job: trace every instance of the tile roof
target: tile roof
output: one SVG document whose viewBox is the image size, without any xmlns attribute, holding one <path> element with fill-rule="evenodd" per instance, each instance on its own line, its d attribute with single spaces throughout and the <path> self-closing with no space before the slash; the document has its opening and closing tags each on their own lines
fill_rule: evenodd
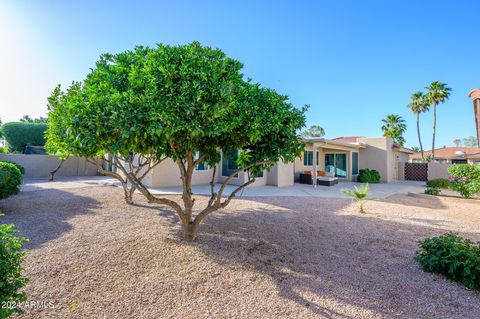
<svg viewBox="0 0 480 319">
<path fill-rule="evenodd" d="M 472 147 L 446 147 L 444 148 L 435 149 L 435 157 L 441 159 L 453 159 L 474 158 L 480 158 L 480 148 Z M 410 159 L 421 159 L 421 153 L 416 153 L 411 155 L 410 154 Z M 424 154 L 430 154 L 432 151 L 425 151 Z"/>
</svg>

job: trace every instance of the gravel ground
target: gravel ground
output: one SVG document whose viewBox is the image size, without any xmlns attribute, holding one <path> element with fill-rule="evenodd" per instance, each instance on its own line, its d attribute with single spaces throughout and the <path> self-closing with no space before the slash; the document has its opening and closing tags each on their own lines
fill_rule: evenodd
<svg viewBox="0 0 480 319">
<path fill-rule="evenodd" d="M 421 271 L 413 258 L 417 240 L 454 230 L 473 240 L 480 240 L 480 206 L 472 203 L 395 195 L 380 201 L 371 201 L 366 204 L 367 215 L 359 215 L 349 200 L 312 197 L 261 197 L 236 199 L 226 210 L 210 215 L 200 229 L 200 236 L 193 244 L 181 241 L 178 219 L 170 210 L 149 205 L 140 195 L 136 195 L 137 206 L 124 205 L 121 189 L 113 187 L 85 188 L 26 192 L 0 202 L 0 209 L 6 214 L 0 221 L 15 223 L 22 234 L 30 238 L 25 261 L 25 274 L 31 279 L 25 290 L 32 301 L 52 300 L 55 307 L 48 309 L 28 309 L 20 318 L 422 318 L 478 318 L 480 311 L 480 293 L 469 290 L 440 276 Z M 198 197 L 197 206 L 206 200 Z"/>
</svg>

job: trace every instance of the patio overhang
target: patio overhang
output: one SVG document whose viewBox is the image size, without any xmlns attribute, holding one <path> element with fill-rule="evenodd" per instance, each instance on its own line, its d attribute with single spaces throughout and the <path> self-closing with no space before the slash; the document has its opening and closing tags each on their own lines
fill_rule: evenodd
<svg viewBox="0 0 480 319">
<path fill-rule="evenodd" d="M 311 145 L 315 147 L 316 148 L 326 148 L 342 150 L 346 149 L 353 150 L 366 149 L 367 145 L 363 143 L 347 143 L 339 142 L 322 138 L 308 138 L 303 137 L 301 140 L 304 144 Z"/>
</svg>

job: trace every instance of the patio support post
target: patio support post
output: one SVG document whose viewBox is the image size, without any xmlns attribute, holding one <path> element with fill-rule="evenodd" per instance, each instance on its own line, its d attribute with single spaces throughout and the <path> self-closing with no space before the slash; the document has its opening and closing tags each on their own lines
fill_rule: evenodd
<svg viewBox="0 0 480 319">
<path fill-rule="evenodd" d="M 477 146 L 480 147 L 480 89 L 475 89 L 471 91 L 470 90 L 469 97 L 472 99 L 474 108 L 474 115 L 475 123 L 477 134 Z"/>
<path fill-rule="evenodd" d="M 313 159 L 313 163 L 312 180 L 312 184 L 315 189 L 317 185 L 317 148 L 314 142 L 313 144 L 312 144 L 313 156 L 312 154 Z"/>
</svg>

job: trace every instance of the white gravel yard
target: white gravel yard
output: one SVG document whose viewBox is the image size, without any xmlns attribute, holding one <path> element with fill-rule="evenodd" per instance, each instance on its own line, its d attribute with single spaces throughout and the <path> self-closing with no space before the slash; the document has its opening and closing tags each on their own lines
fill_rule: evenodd
<svg viewBox="0 0 480 319">
<path fill-rule="evenodd" d="M 7 215 L 0 218 L 3 223 L 15 223 L 21 234 L 30 238 L 25 261 L 25 274 L 31 279 L 25 289 L 31 301 L 53 300 L 55 307 L 48 309 L 29 309 L 19 318 L 423 318 L 480 318 L 480 293 L 469 290 L 438 275 L 422 272 L 413 258 L 417 241 L 426 237 L 453 231 L 473 240 L 480 240 L 480 205 L 475 203 L 396 195 L 366 203 L 367 214 L 360 215 L 348 199 L 311 197 L 243 197 L 232 202 L 228 209 L 210 215 L 200 229 L 199 238 L 191 244 L 181 240 L 178 219 L 169 209 L 148 205 L 141 195 L 136 195 L 137 206 L 124 205 L 121 189 L 114 187 L 101 186 L 26 192 L 0 202 L 0 209 Z M 201 206 L 206 198 L 199 197 L 196 204 Z"/>
</svg>

